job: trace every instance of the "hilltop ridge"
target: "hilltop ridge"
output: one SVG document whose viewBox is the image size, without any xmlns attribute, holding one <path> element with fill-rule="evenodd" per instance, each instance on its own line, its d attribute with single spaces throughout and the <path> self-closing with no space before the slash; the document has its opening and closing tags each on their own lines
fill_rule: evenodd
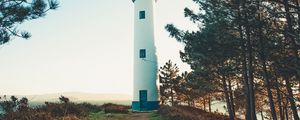
<svg viewBox="0 0 300 120">
<path fill-rule="evenodd" d="M 28 98 L 30 102 L 42 102 L 42 103 L 46 101 L 51 102 L 58 102 L 58 98 L 61 96 L 63 96 L 68 97 L 71 101 L 76 102 L 89 102 L 95 104 L 101 104 L 109 102 L 124 104 L 126 105 L 131 104 L 131 95 L 123 94 L 105 93 L 94 93 L 76 92 L 63 92 L 61 93 L 53 93 L 45 94 L 27 95 L 14 95 L 15 96 L 18 98 L 26 97 Z M 5 95 L 8 97 L 6 98 L 8 98 L 13 95 Z M 2 94 L 1 96 L 3 96 Z"/>
</svg>

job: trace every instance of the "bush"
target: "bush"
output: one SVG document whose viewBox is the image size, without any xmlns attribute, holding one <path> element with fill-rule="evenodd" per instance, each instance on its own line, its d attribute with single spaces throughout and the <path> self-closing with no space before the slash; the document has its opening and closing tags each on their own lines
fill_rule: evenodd
<svg viewBox="0 0 300 120">
<path fill-rule="evenodd" d="M 70 102 L 68 98 L 62 96 L 59 98 L 62 102 L 58 103 L 45 102 L 46 105 L 37 107 L 35 108 L 30 108 L 28 105 L 28 100 L 27 98 L 23 98 L 19 100 L 15 97 L 11 97 L 11 99 L 9 100 L 5 99 L 2 101 L 0 101 L 0 108 L 4 110 L 4 114 L 0 114 L 0 120 L 51 120 L 56 119 L 61 120 L 59 119 L 68 120 L 78 120 L 85 117 L 89 115 L 90 112 L 97 112 L 101 111 L 101 107 L 96 105 L 94 105 L 87 103 L 82 103 L 78 104 L 76 103 Z"/>
<path fill-rule="evenodd" d="M 46 112 L 37 112 L 28 120 L 53 120 L 54 119 L 51 115 L 50 113 Z"/>
<path fill-rule="evenodd" d="M 41 109 L 42 111 L 46 111 L 50 113 L 54 117 L 62 117 L 68 115 L 74 115 L 79 117 L 79 116 L 83 117 L 87 116 L 90 112 L 97 112 L 101 111 L 101 107 L 100 106 L 92 105 L 88 103 L 82 103 L 78 104 L 70 102 L 66 103 L 52 103 L 46 102 L 47 103 L 44 103 L 47 105 L 37 109 Z"/>
<path fill-rule="evenodd" d="M 159 111 L 159 114 L 167 116 L 167 118 L 169 118 L 171 120 L 199 120 L 197 116 L 190 112 L 182 110 L 183 109 L 179 109 L 174 107 L 165 106 L 163 106 L 159 109 L 158 113 Z"/>
<path fill-rule="evenodd" d="M 103 104 L 102 107 L 104 112 L 107 113 L 121 113 L 125 114 L 129 112 L 128 108 L 129 110 L 131 107 L 130 106 L 120 105 L 109 103 L 105 103 L 107 104 Z"/>
<path fill-rule="evenodd" d="M 85 102 L 83 103 L 76 104 L 80 107 L 79 108 L 88 113 L 93 112 L 93 113 L 98 112 L 102 110 L 102 107 L 97 105 L 90 104 L 90 103 Z"/>
<path fill-rule="evenodd" d="M 32 109 L 31 108 L 26 111 L 22 111 L 21 113 L 20 111 L 5 113 L 2 117 L 1 115 L 0 119 L 9 120 L 52 120 L 55 118 L 53 117 L 52 117 L 50 113 L 41 111 L 36 111 L 38 110 Z"/>
</svg>

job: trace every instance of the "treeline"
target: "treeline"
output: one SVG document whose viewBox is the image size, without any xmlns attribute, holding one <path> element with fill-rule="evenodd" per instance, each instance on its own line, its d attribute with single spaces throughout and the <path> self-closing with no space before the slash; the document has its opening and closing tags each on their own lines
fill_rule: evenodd
<svg viewBox="0 0 300 120">
<path fill-rule="evenodd" d="M 193 71 L 189 73 L 178 74 L 178 67 L 173 67 L 169 61 L 165 66 L 160 69 L 162 103 L 169 102 L 174 105 L 183 103 L 193 106 L 202 103 L 205 109 L 207 104 L 210 111 L 211 101 L 222 101 L 226 102 L 226 108 L 231 120 L 242 115 L 247 120 L 256 120 L 258 114 L 264 119 L 299 120 L 300 80 L 300 61 L 299 57 L 300 41 L 300 0 L 198 0 L 193 0 L 199 7 L 198 11 L 187 8 L 184 9 L 184 15 L 200 29 L 196 30 L 182 30 L 171 24 L 166 25 L 166 30 L 170 32 L 170 36 L 174 38 L 185 45 L 184 51 L 180 51 L 182 61 L 188 63 Z"/>
</svg>

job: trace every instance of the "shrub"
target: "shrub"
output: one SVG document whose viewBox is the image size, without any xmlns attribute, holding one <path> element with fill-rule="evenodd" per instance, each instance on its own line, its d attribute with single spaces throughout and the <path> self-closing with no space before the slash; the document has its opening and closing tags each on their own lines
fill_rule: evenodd
<svg viewBox="0 0 300 120">
<path fill-rule="evenodd" d="M 65 115 L 65 110 L 63 106 L 61 105 L 63 104 L 55 103 L 45 102 L 46 105 L 44 106 L 42 106 L 38 108 L 35 108 L 40 111 L 44 111 L 49 113 L 52 115 L 50 116 L 57 117 L 61 117 Z"/>
<path fill-rule="evenodd" d="M 89 111 L 84 111 L 84 109 L 80 109 L 82 108 L 77 104 L 69 102 L 71 103 L 53 103 L 45 102 L 46 106 L 39 108 L 37 109 L 41 109 L 43 111 L 49 112 L 54 117 L 61 117 L 69 115 L 83 116 L 87 116 L 88 112 Z"/>
<path fill-rule="evenodd" d="M 0 99 L 0 108 L 4 110 L 4 114 L 0 114 L 0 120 L 51 120 L 56 119 L 61 120 L 59 119 L 68 120 L 78 120 L 87 116 L 91 112 L 97 112 L 101 111 L 101 107 L 96 105 L 94 105 L 87 103 L 82 103 L 78 104 L 76 103 L 70 102 L 68 98 L 62 96 L 59 98 L 62 102 L 58 103 L 45 102 L 45 105 L 34 108 L 30 108 L 28 105 L 28 100 L 27 98 L 23 98 L 19 100 L 15 97 L 11 97 L 11 99 L 10 100 L 4 99 Z"/>
<path fill-rule="evenodd" d="M 130 109 L 130 106 L 120 105 L 109 103 L 105 103 L 107 104 L 103 104 L 102 107 L 104 112 L 107 113 L 124 113 L 125 114 L 129 112 L 128 109 Z"/>
<path fill-rule="evenodd" d="M 37 112 L 28 120 L 53 120 L 54 119 L 51 115 L 50 113 L 46 112 Z"/>
<path fill-rule="evenodd" d="M 162 115 L 166 115 L 169 119 L 174 120 L 199 120 L 197 116 L 192 113 L 188 111 L 184 111 L 184 110 L 173 107 L 166 106 L 162 106 L 159 110 L 158 112 Z"/>
<path fill-rule="evenodd" d="M 88 113 L 93 112 L 93 113 L 98 112 L 102 110 L 102 107 L 97 105 L 89 104 L 91 103 L 83 102 L 85 103 L 81 103 L 77 104 L 81 110 L 82 110 Z"/>
</svg>

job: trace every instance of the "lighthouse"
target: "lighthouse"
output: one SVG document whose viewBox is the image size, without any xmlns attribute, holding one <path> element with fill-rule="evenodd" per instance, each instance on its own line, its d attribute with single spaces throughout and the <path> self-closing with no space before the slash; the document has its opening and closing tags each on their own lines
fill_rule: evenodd
<svg viewBox="0 0 300 120">
<path fill-rule="evenodd" d="M 132 111 L 146 111 L 157 110 L 159 105 L 158 93 L 157 78 L 157 73 L 158 71 L 157 60 L 155 42 L 154 20 L 154 16 L 155 4 L 157 0 L 132 0 L 134 4 L 134 87 L 133 92 Z"/>
</svg>

